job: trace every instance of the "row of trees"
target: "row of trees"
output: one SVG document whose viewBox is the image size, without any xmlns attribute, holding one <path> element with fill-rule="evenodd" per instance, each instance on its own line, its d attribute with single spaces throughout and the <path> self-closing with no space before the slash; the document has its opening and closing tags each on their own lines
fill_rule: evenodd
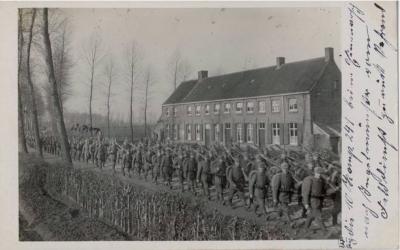
<svg viewBox="0 0 400 250">
<path fill-rule="evenodd" d="M 71 32 L 67 18 L 63 16 L 59 10 L 19 9 L 18 44 L 19 49 L 18 80 L 19 137 L 21 150 L 27 153 L 26 139 L 27 123 L 29 126 L 30 136 L 34 137 L 38 152 L 42 157 L 42 150 L 40 136 L 40 120 L 47 112 L 53 133 L 58 135 L 62 145 L 65 159 L 70 161 L 68 140 L 64 120 L 64 103 L 72 94 L 70 76 L 74 63 L 71 54 Z M 129 88 L 129 113 L 130 135 L 132 142 L 134 138 L 134 112 L 133 108 L 138 101 L 143 104 L 144 130 L 144 135 L 148 136 L 148 107 L 150 106 L 153 87 L 156 77 L 151 66 L 145 66 L 140 47 L 132 40 L 126 48 L 125 60 L 120 60 L 116 64 L 111 52 L 107 52 L 98 34 L 94 33 L 86 46 L 82 46 L 83 50 L 79 59 L 87 66 L 85 70 L 88 75 L 89 88 L 88 99 L 89 127 L 94 127 L 93 120 L 93 103 L 95 90 L 104 89 L 105 98 L 105 105 L 107 109 L 107 124 L 108 134 L 110 134 L 111 112 L 113 89 L 116 82 L 125 82 L 125 87 Z M 177 88 L 179 83 L 187 79 L 192 72 L 189 64 L 181 55 L 177 49 L 171 56 L 167 66 L 168 77 L 171 84 L 171 91 Z M 124 75 L 125 79 L 115 80 L 119 75 Z M 138 100 L 134 100 L 135 94 L 139 93 Z"/>
<path fill-rule="evenodd" d="M 46 8 L 40 11 L 36 9 L 19 9 L 18 45 L 19 49 L 18 76 L 18 90 L 19 130 L 20 146 L 24 152 L 29 152 L 26 145 L 25 122 L 26 120 L 24 116 L 28 114 L 25 110 L 29 109 L 29 114 L 31 114 L 33 127 L 33 135 L 39 155 L 43 158 L 40 135 L 40 131 L 38 108 L 38 100 L 41 100 L 39 88 L 39 84 L 33 82 L 43 80 L 47 83 L 43 86 L 47 93 L 48 101 L 47 106 L 60 142 L 64 158 L 67 162 L 72 163 L 67 135 L 63 117 L 61 91 L 64 87 L 62 82 L 65 77 L 63 72 L 67 72 L 65 61 L 66 61 L 65 44 L 65 39 L 62 46 L 55 46 L 52 50 L 52 45 L 56 44 L 54 41 L 57 36 L 54 30 L 58 30 L 58 27 L 50 26 L 54 28 L 53 32 L 50 30 L 48 9 Z M 52 56 L 55 54 L 65 54 L 61 58 Z M 43 77 L 43 72 L 47 72 L 47 77 Z M 35 63 L 31 63 L 34 56 L 36 59 Z M 35 71 L 39 74 L 34 78 Z M 34 45 L 36 50 L 32 50 Z M 33 65 L 36 66 L 35 70 Z"/>
</svg>

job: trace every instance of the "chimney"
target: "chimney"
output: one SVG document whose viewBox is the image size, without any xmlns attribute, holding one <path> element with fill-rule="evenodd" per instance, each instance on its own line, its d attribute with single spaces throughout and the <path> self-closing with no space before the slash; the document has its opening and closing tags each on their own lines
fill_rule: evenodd
<svg viewBox="0 0 400 250">
<path fill-rule="evenodd" d="M 208 76 L 208 71 L 204 70 L 200 70 L 202 71 L 198 71 L 198 81 L 201 81 L 207 78 Z"/>
<path fill-rule="evenodd" d="M 276 60 L 276 69 L 280 69 L 285 62 L 285 58 L 283 57 L 277 57 Z"/>
<path fill-rule="evenodd" d="M 334 58 L 334 52 L 333 48 L 330 47 L 326 47 L 325 50 L 325 62 L 332 61 Z"/>
</svg>

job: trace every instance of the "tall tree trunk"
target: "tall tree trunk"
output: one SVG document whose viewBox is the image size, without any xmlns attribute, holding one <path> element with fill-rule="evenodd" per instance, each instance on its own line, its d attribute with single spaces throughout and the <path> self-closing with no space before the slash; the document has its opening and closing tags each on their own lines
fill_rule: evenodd
<svg viewBox="0 0 400 250">
<path fill-rule="evenodd" d="M 22 53 L 23 45 L 22 22 L 22 11 L 23 10 L 19 9 L 18 32 L 18 40 L 19 44 L 18 49 L 18 59 L 19 57 L 18 66 L 18 113 L 19 121 L 18 125 L 19 139 L 20 148 L 24 151 L 22 152 L 28 153 L 28 151 L 26 143 L 25 128 L 24 119 L 25 119 L 22 106 L 20 80 L 21 82 L 21 73 Z"/>
<path fill-rule="evenodd" d="M 144 116 L 144 123 L 145 133 L 145 137 L 147 137 L 147 112 L 148 96 L 148 92 L 150 77 L 150 71 L 149 73 L 148 71 L 146 80 L 145 95 L 145 99 Z"/>
<path fill-rule="evenodd" d="M 134 135 L 133 124 L 133 87 L 134 83 L 133 76 L 133 65 L 132 63 L 131 74 L 131 90 L 130 97 L 130 124 L 131 136 L 131 140 L 133 144 Z"/>
<path fill-rule="evenodd" d="M 33 122 L 34 124 L 34 133 L 36 142 L 36 146 L 39 153 L 40 157 L 43 157 L 43 155 L 40 137 L 39 128 L 38 114 L 37 109 L 35 91 L 31 75 L 30 68 L 30 58 L 31 48 L 33 33 L 33 28 L 35 20 L 36 14 L 36 9 L 33 9 L 31 23 L 29 31 L 29 38 L 27 46 L 27 76 L 28 84 L 30 91 L 31 98 L 32 104 Z"/>
<path fill-rule="evenodd" d="M 45 48 L 46 62 L 48 68 L 49 76 L 49 80 L 52 90 L 53 96 L 52 100 L 55 108 L 55 118 L 57 121 L 57 130 L 60 132 L 59 137 L 61 141 L 61 145 L 63 153 L 63 157 L 67 162 L 72 164 L 72 161 L 70 153 L 70 148 L 67 136 L 66 128 L 65 127 L 63 115 L 61 110 L 57 88 L 57 83 L 55 77 L 51 45 L 49 34 L 48 25 L 48 9 L 44 7 L 43 12 L 43 35 Z"/>
<path fill-rule="evenodd" d="M 110 68 L 109 77 L 108 91 L 107 98 L 107 123 L 108 137 L 110 137 L 110 97 L 111 93 L 112 77 L 112 67 Z"/>
<path fill-rule="evenodd" d="M 90 127 L 90 131 L 91 135 L 93 135 L 92 130 L 93 126 L 92 115 L 92 107 L 93 91 L 94 73 L 94 58 L 93 56 L 91 71 L 90 91 L 89 100 L 89 111 Z"/>
</svg>

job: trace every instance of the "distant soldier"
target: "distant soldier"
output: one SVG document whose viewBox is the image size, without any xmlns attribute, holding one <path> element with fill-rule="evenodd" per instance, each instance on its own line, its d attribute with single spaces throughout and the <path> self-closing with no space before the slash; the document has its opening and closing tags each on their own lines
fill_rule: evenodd
<svg viewBox="0 0 400 250">
<path fill-rule="evenodd" d="M 216 188 L 217 194 L 217 200 L 224 202 L 223 191 L 224 183 L 226 176 L 225 177 L 226 171 L 226 167 L 225 162 L 223 158 L 223 156 L 219 156 L 213 163 L 212 173 L 214 176 L 214 184 Z"/>
<path fill-rule="evenodd" d="M 252 202 L 255 197 L 256 202 L 254 205 L 254 213 L 257 213 L 257 207 L 261 207 L 263 214 L 267 217 L 267 211 L 265 203 L 266 195 L 268 190 L 269 182 L 267 168 L 264 162 L 262 161 L 261 156 L 257 156 L 256 161 L 256 169 L 249 173 L 249 208 L 251 208 Z"/>
<path fill-rule="evenodd" d="M 229 193 L 227 203 L 228 201 L 228 205 L 232 206 L 232 200 L 235 194 L 238 194 L 240 200 L 244 201 L 245 202 L 244 192 L 245 180 L 244 171 L 240 165 L 239 160 L 235 159 L 234 158 L 234 162 L 232 166 L 228 167 L 226 175 L 228 183 L 229 183 Z"/>
<path fill-rule="evenodd" d="M 117 158 L 118 147 L 115 138 L 111 143 L 109 148 L 108 149 L 108 154 L 111 159 L 110 158 L 112 165 L 113 173 L 114 173 L 117 171 L 115 170 Z"/>
<path fill-rule="evenodd" d="M 147 153 L 143 154 L 143 161 L 144 165 L 143 166 L 144 176 L 145 180 L 147 180 L 148 174 L 151 170 L 152 166 L 152 161 L 151 163 L 152 157 L 152 152 L 150 148 L 147 148 L 146 152 Z"/>
<path fill-rule="evenodd" d="M 139 176 L 141 176 L 142 171 L 143 167 L 143 154 L 142 149 L 139 145 L 139 147 L 135 153 L 134 158 L 134 168 Z"/>
<path fill-rule="evenodd" d="M 321 174 L 323 173 L 323 169 L 320 167 L 316 167 L 314 170 L 314 175 L 306 177 L 303 181 L 302 187 L 302 191 L 303 201 L 305 208 L 309 211 L 305 225 L 305 227 L 307 230 L 310 226 L 314 219 L 324 231 L 326 229 L 322 219 L 322 207 L 324 196 L 326 193 L 326 181 L 322 178 Z"/>
<path fill-rule="evenodd" d="M 199 181 L 201 181 L 203 189 L 204 194 L 206 195 L 208 200 L 210 200 L 210 195 L 209 188 L 211 181 L 212 176 L 211 173 L 211 164 L 210 157 L 206 154 L 203 158 L 202 156 L 198 164 L 197 179 Z"/>
<path fill-rule="evenodd" d="M 187 175 L 188 189 L 194 193 L 196 196 L 196 184 L 197 166 L 197 161 L 195 157 L 195 153 L 191 151 L 190 156 L 190 157 L 187 163 Z"/>
<path fill-rule="evenodd" d="M 123 162 L 122 171 L 124 177 L 125 175 L 126 170 L 128 172 L 128 176 L 131 177 L 131 173 L 132 157 L 132 150 L 127 142 L 127 140 L 125 140 L 123 146 L 123 153 L 122 160 Z"/>
<path fill-rule="evenodd" d="M 174 165 L 175 165 L 175 170 L 179 180 L 180 188 L 181 186 L 181 191 L 184 192 L 184 175 L 183 166 L 186 160 L 183 156 L 183 153 L 179 153 Z"/>
<path fill-rule="evenodd" d="M 98 147 L 97 158 L 97 163 L 100 169 L 102 169 L 106 166 L 105 165 L 107 154 L 107 148 L 105 144 L 104 140 L 100 141 L 99 140 Z"/>
<path fill-rule="evenodd" d="M 160 150 L 158 150 L 156 154 L 153 155 L 152 160 L 152 167 L 153 165 L 152 174 L 152 179 L 157 185 L 158 183 L 158 179 L 160 168 L 161 158 L 162 156 Z"/>
<path fill-rule="evenodd" d="M 291 222 L 289 204 L 291 200 L 291 196 L 294 188 L 295 182 L 291 174 L 288 170 L 289 166 L 284 160 L 281 164 L 281 173 L 275 174 L 272 179 L 271 184 L 273 196 L 273 202 L 275 207 L 279 206 L 279 215 L 281 218 L 284 214 L 288 222 Z"/>
<path fill-rule="evenodd" d="M 167 186 L 171 189 L 172 188 L 171 184 L 172 178 L 173 169 L 172 162 L 172 158 L 169 151 L 167 149 L 166 152 L 162 158 L 161 166 L 163 175 L 164 183 L 165 181 L 167 182 Z"/>
</svg>

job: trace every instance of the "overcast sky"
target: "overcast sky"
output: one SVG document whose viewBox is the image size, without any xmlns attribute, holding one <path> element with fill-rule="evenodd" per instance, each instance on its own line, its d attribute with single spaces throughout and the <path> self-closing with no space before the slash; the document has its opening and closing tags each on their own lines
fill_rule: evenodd
<svg viewBox="0 0 400 250">
<path fill-rule="evenodd" d="M 191 78 L 196 78 L 198 70 L 208 70 L 210 75 L 220 74 L 274 65 L 278 56 L 284 56 L 288 62 L 324 56 L 324 47 L 333 47 L 335 51 L 335 60 L 339 67 L 340 33 L 340 8 L 264 8 L 252 9 L 248 8 L 218 9 L 203 8 L 201 9 L 62 9 L 63 14 L 68 17 L 71 31 L 71 51 L 75 65 L 72 71 L 73 95 L 66 104 L 67 111 L 88 112 L 88 97 L 89 85 L 88 68 L 81 59 L 82 49 L 87 44 L 94 33 L 98 34 L 102 41 L 104 53 L 112 56 L 115 63 L 117 76 L 115 80 L 112 101 L 112 116 L 128 118 L 129 104 L 129 91 L 126 68 L 126 48 L 134 40 L 140 52 L 140 63 L 143 68 L 151 67 L 153 83 L 149 111 L 150 119 L 154 121 L 160 116 L 162 102 L 172 93 L 172 80 L 168 72 L 168 63 L 173 53 L 178 50 L 183 58 L 189 63 L 192 70 Z M 105 79 L 102 65 L 100 65 L 96 74 L 95 83 L 97 87 L 94 93 L 94 112 L 106 114 L 105 97 Z M 143 118 L 143 105 L 139 104 L 143 96 L 143 91 L 136 90 L 135 120 Z M 139 77 L 137 84 L 142 83 Z M 106 56 L 103 62 L 108 61 Z"/>
</svg>

